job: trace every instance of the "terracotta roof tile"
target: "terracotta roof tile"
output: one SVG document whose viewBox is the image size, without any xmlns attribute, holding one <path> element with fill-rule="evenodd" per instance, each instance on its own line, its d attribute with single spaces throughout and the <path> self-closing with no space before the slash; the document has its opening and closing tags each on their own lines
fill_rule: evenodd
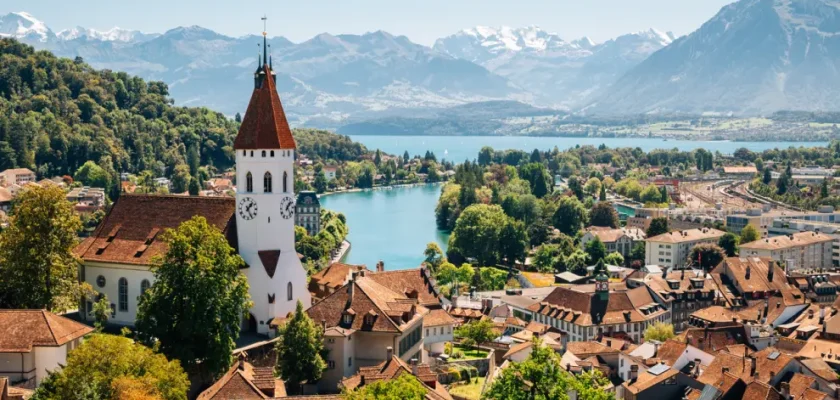
<svg viewBox="0 0 840 400">
<path fill-rule="evenodd" d="M 644 240 L 646 236 L 643 230 L 636 228 L 618 228 L 614 229 L 599 227 L 591 227 L 586 229 L 587 231 L 598 238 L 605 243 L 611 243 L 616 241 L 623 236 L 629 236 L 633 241 Z"/>
<path fill-rule="evenodd" d="M 611 291 L 606 301 L 601 299 L 599 295 L 593 292 L 582 292 L 573 288 L 557 287 L 541 302 L 533 304 L 527 309 L 547 316 L 579 325 L 613 324 L 642 321 L 654 319 L 667 311 L 654 300 L 645 286 L 622 291 Z M 645 312 L 649 307 L 653 307 L 651 311 Z"/>
<path fill-rule="evenodd" d="M 764 383 L 757 381 L 753 381 L 748 384 L 742 398 L 744 399 L 757 400 L 780 400 L 781 398 L 780 394 L 772 387 Z"/>
<path fill-rule="evenodd" d="M 768 383 L 777 374 L 781 373 L 785 367 L 789 363 L 794 360 L 793 356 L 774 347 L 768 347 L 753 354 L 752 357 L 755 360 L 756 364 L 755 372 L 759 374 L 758 379 L 761 382 Z"/>
<path fill-rule="evenodd" d="M 685 351 L 688 345 L 674 340 L 668 340 L 661 344 L 655 356 L 668 365 L 673 367 L 675 363 L 682 355 Z"/>
<path fill-rule="evenodd" d="M 432 371 L 429 365 L 425 364 L 421 364 L 417 366 L 417 375 L 413 374 L 413 367 L 408 364 L 395 355 L 390 358 L 377 365 L 368 367 L 360 367 L 358 372 L 354 375 L 342 380 L 340 387 L 349 390 L 353 390 L 373 382 L 383 380 L 391 380 L 396 378 L 405 373 L 413 375 L 427 388 L 426 398 L 436 400 L 450 400 L 451 398 L 445 390 L 439 391 L 434 389 L 442 386 L 437 381 L 437 374 Z"/>
<path fill-rule="evenodd" d="M 666 380 L 675 376 L 681 372 L 673 369 L 668 369 L 668 370 L 658 375 L 654 375 L 646 371 L 639 374 L 635 382 L 631 384 L 625 384 L 627 390 L 634 394 L 638 394 Z"/>
<path fill-rule="evenodd" d="M 234 149 L 238 150 L 247 149 L 295 149 L 296 145 L 280 100 L 271 71 L 268 65 L 264 65 L 262 70 L 265 75 L 262 85 L 254 90 L 244 116 L 237 136 L 234 142 Z"/>
<path fill-rule="evenodd" d="M 367 268 L 363 265 L 355 265 L 340 263 L 333 263 L 315 274 L 311 276 L 309 287 L 310 292 L 314 293 L 319 298 L 325 297 L 331 292 L 330 289 L 334 290 L 345 285 L 350 278 L 351 272 L 356 272 Z M 323 291 L 320 289 L 321 284 L 325 287 Z"/>
<path fill-rule="evenodd" d="M 445 325 L 454 325 L 457 321 L 452 317 L 446 311 L 442 309 L 432 309 L 429 313 L 424 319 L 423 325 L 429 327 Z"/>
<path fill-rule="evenodd" d="M 374 272 L 367 274 L 371 279 L 397 293 L 408 296 L 408 292 L 412 290 L 416 290 L 421 305 L 432 308 L 436 308 L 440 306 L 440 300 L 436 289 L 427 275 L 429 273 L 423 268 L 416 268 L 412 269 L 398 270 L 378 272 Z"/>
<path fill-rule="evenodd" d="M 94 331 L 91 327 L 44 310 L 0 310 L 0 353 L 26 353 L 31 351 L 34 346 L 46 346 L 51 347 L 60 346 Z"/>
<path fill-rule="evenodd" d="M 800 232 L 787 236 L 776 236 L 758 240 L 740 245 L 740 250 L 757 250 L 761 249 L 770 250 L 776 250 L 802 246 L 823 242 L 829 243 L 833 241 L 832 237 L 821 233 L 813 232 Z"/>
<path fill-rule="evenodd" d="M 237 248 L 235 216 L 235 199 L 224 197 L 165 196 L 158 195 L 122 195 L 114 204 L 94 233 L 74 250 L 83 260 L 111 263 L 149 265 L 153 256 L 165 253 L 167 247 L 159 237 L 168 228 L 176 228 L 183 222 L 197 215 L 205 217 L 209 223 L 222 231 L 227 237 L 232 247 Z"/>
<path fill-rule="evenodd" d="M 710 228 L 699 228 L 697 229 L 692 229 L 681 231 L 674 231 L 648 238 L 647 241 L 651 242 L 666 243 L 678 243 L 703 240 L 712 239 L 716 239 L 724 235 L 726 232 Z"/>
<path fill-rule="evenodd" d="M 721 385 L 724 380 L 724 375 L 725 371 L 746 381 L 751 379 L 752 359 L 741 357 L 725 352 L 718 352 L 711 364 L 705 368 L 698 379 L 699 382 L 717 387 Z"/>
</svg>

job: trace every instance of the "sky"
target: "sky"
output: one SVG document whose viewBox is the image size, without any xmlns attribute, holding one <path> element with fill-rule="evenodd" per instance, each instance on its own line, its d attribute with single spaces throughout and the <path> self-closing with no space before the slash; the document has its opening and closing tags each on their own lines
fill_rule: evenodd
<svg viewBox="0 0 840 400">
<path fill-rule="evenodd" d="M 522 27 L 536 25 L 548 31 L 559 33 L 566 41 L 588 36 L 598 43 L 623 34 L 654 28 L 674 32 L 678 37 L 692 32 L 733 0 L 332 0 L 260 0 L 141 0 L 81 0 L 68 7 L 68 0 L 1 0 L 0 15 L 15 11 L 26 11 L 44 22 L 56 32 L 77 26 L 105 30 L 116 26 L 148 32 L 162 32 L 178 26 L 199 25 L 232 37 L 262 32 L 262 15 L 268 15 L 268 36 L 283 36 L 295 42 L 302 42 L 322 32 L 359 34 L 379 30 L 406 36 L 415 42 L 431 46 L 437 39 L 475 25 Z"/>
</svg>

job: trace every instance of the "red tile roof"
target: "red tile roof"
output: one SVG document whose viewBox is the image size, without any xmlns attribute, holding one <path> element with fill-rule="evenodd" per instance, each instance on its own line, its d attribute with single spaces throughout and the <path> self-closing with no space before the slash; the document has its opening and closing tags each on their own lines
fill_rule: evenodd
<svg viewBox="0 0 840 400">
<path fill-rule="evenodd" d="M 275 83 L 269 65 L 264 65 L 262 69 L 265 75 L 262 85 L 254 90 L 234 143 L 234 149 L 238 150 L 245 149 L 295 149 L 296 145 L 287 120 L 278 94 L 275 87 Z"/>
<path fill-rule="evenodd" d="M 437 374 L 432 371 L 429 365 L 425 364 L 417 365 L 417 375 L 413 374 L 413 367 L 406 363 L 394 354 L 391 358 L 377 365 L 369 367 L 360 367 L 358 373 L 350 377 L 346 378 L 341 382 L 340 387 L 349 390 L 353 390 L 376 381 L 394 379 L 405 373 L 414 375 L 423 385 L 426 390 L 425 398 L 429 400 L 451 400 L 452 398 L 445 389 L 437 380 Z"/>
<path fill-rule="evenodd" d="M 454 325 L 458 322 L 443 309 L 432 309 L 429 313 L 424 319 L 424 326 L 431 327 L 435 326 L 448 325 Z"/>
<path fill-rule="evenodd" d="M 536 303 L 527 308 L 530 310 L 554 318 L 585 326 L 603 324 L 615 324 L 631 322 L 637 322 L 655 319 L 667 311 L 653 299 L 646 287 L 640 287 L 623 291 L 610 291 L 607 300 L 602 300 L 598 294 L 581 292 L 570 288 L 558 287 L 551 292 L 542 302 Z M 649 310 L 646 315 L 644 310 Z"/>
<path fill-rule="evenodd" d="M 366 269 L 365 265 L 355 265 L 340 263 L 333 263 L 310 277 L 309 290 L 318 298 L 326 297 L 331 292 L 330 288 L 334 290 L 345 285 L 350 277 L 350 273 Z M 320 289 L 320 285 L 324 285 L 324 289 Z"/>
<path fill-rule="evenodd" d="M 0 353 L 21 353 L 30 352 L 34 346 L 41 346 L 56 347 L 81 337 L 93 331 L 91 327 L 52 313 L 45 310 L 0 310 Z"/>
<path fill-rule="evenodd" d="M 257 368 L 241 360 L 235 364 L 217 381 L 198 396 L 196 400 L 256 400 L 274 398 L 286 397 L 285 386 L 282 380 L 275 378 L 271 367 Z"/>
<path fill-rule="evenodd" d="M 412 269 L 397 270 L 378 272 L 373 272 L 367 274 L 371 279 L 397 293 L 408 296 L 408 293 L 413 290 L 417 290 L 417 295 L 421 305 L 432 308 L 436 308 L 440 306 L 440 302 L 437 291 L 432 284 L 429 278 L 427 269 L 422 268 L 416 268 Z"/>
<path fill-rule="evenodd" d="M 115 203 L 95 232 L 75 249 L 76 254 L 85 261 L 127 264 L 148 265 L 153 256 L 165 253 L 167 247 L 159 237 L 168 228 L 176 228 L 182 223 L 197 215 L 205 217 L 209 223 L 222 231 L 227 237 L 232 247 L 237 248 L 237 240 L 235 218 L 235 199 L 224 197 L 210 197 L 143 195 L 122 195 Z"/>
<path fill-rule="evenodd" d="M 742 398 L 752 400 L 777 400 L 781 399 L 780 393 L 772 387 L 764 383 L 757 381 L 753 381 L 747 385 L 746 389 Z"/>
</svg>

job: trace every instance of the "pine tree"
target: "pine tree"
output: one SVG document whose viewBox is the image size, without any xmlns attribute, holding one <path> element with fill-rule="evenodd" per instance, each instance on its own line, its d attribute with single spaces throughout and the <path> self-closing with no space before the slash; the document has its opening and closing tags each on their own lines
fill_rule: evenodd
<svg viewBox="0 0 840 400">
<path fill-rule="evenodd" d="M 599 201 L 606 201 L 606 185 L 603 185 L 602 183 L 599 196 Z"/>
</svg>

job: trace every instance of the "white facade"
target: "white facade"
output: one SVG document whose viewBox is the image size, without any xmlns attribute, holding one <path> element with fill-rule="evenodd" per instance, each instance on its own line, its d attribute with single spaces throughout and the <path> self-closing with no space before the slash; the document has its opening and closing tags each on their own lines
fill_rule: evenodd
<svg viewBox="0 0 840 400">
<path fill-rule="evenodd" d="M 131 326 L 135 324 L 141 292 L 145 281 L 150 285 L 154 283 L 154 275 L 147 265 L 140 265 L 105 263 L 90 261 L 83 264 L 83 280 L 88 283 L 99 293 L 105 295 L 112 306 L 112 313 L 108 323 L 119 325 Z M 88 299 L 83 305 L 82 315 L 84 319 L 90 321 L 94 320 L 92 299 Z M 121 279 L 125 282 L 121 289 Z M 125 290 L 124 294 L 121 298 L 121 290 Z"/>
<path fill-rule="evenodd" d="M 49 372 L 59 370 L 62 365 L 66 365 L 67 354 L 81 344 L 83 338 L 78 338 L 59 346 L 33 346 L 31 351 L 27 353 L 4 353 L 0 352 L 0 376 L 8 377 L 12 383 L 25 382 L 24 387 L 34 380 L 34 386 L 39 385 L 48 376 Z"/>
<path fill-rule="evenodd" d="M 430 326 L 425 326 L 424 347 L 424 348 L 430 355 L 435 355 L 444 353 L 445 342 L 452 342 L 454 339 L 453 330 L 454 332 L 454 324 L 446 324 L 448 325 Z"/>
<path fill-rule="evenodd" d="M 305 309 L 310 306 L 311 298 L 307 288 L 307 274 L 296 254 L 294 237 L 295 213 L 294 176 L 294 151 L 289 149 L 236 150 L 236 165 L 238 188 L 236 199 L 237 232 L 240 255 L 250 267 L 245 272 L 249 282 L 251 299 L 254 303 L 251 311 L 258 333 L 269 334 L 269 321 L 276 317 L 284 317 L 295 310 L 297 300 L 301 300 Z M 273 252 L 280 251 L 276 266 L 264 266 L 261 258 L 259 252 Z"/>
</svg>

